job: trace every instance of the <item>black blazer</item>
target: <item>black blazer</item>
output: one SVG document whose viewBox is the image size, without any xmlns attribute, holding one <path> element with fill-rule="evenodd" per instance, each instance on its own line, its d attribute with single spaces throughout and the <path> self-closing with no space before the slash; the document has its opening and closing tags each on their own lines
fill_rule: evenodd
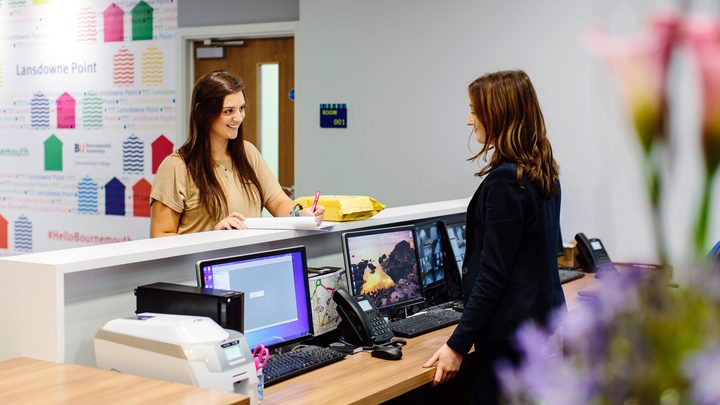
<svg viewBox="0 0 720 405">
<path fill-rule="evenodd" d="M 560 306 L 565 310 L 565 299 L 559 278 L 557 260 L 561 192 L 547 200 L 537 187 L 523 175 L 520 180 L 521 188 L 516 179 L 516 165 L 512 163 L 503 163 L 488 174 L 475 193 L 468 206 L 466 224 L 467 242 L 463 270 L 464 311 L 459 323 L 447 343 L 455 351 L 466 354 L 474 343 L 489 341 L 505 341 L 511 339 L 518 326 L 530 318 L 543 324 L 552 310 Z"/>
</svg>

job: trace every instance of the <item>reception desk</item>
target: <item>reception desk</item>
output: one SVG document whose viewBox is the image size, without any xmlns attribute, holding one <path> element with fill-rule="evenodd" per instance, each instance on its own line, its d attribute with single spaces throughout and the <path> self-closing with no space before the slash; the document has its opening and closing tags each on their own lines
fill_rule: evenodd
<svg viewBox="0 0 720 405">
<path fill-rule="evenodd" d="M 199 260 L 299 245 L 306 246 L 309 266 L 333 265 L 342 267 L 341 238 L 342 232 L 374 227 L 417 222 L 430 218 L 446 218 L 461 215 L 465 212 L 468 199 L 454 200 L 386 209 L 368 220 L 340 223 L 326 231 L 260 230 L 217 231 L 37 253 L 0 258 L 0 323 L 2 327 L 2 344 L 0 348 L 0 360 L 22 357 L 94 366 L 93 336 L 108 320 L 134 315 L 135 305 L 134 289 L 138 286 L 158 282 L 195 284 L 195 263 Z"/>
<path fill-rule="evenodd" d="M 435 372 L 435 368 L 422 368 L 422 364 L 447 340 L 455 326 L 450 326 L 412 339 L 407 339 L 407 344 L 403 348 L 403 358 L 398 361 L 387 361 L 371 357 L 369 352 L 358 353 L 336 363 L 317 369 L 266 388 L 263 404 L 375 404 L 395 399 L 395 403 L 427 402 L 450 403 L 458 401 L 447 397 L 448 384 L 456 384 L 463 378 L 459 376 L 437 389 L 428 389 Z M 249 404 L 248 398 L 240 395 L 203 389 L 186 385 L 161 381 L 68 364 L 57 364 L 25 358 L 0 361 L 0 403 L 4 401 L 21 403 L 32 402 L 52 403 L 61 402 L 116 402 L 120 394 L 124 402 L 143 403 L 168 402 L 235 404 Z M 569 308 L 575 308 L 581 304 L 576 291 L 598 289 L 601 281 L 590 275 L 563 285 Z"/>
</svg>

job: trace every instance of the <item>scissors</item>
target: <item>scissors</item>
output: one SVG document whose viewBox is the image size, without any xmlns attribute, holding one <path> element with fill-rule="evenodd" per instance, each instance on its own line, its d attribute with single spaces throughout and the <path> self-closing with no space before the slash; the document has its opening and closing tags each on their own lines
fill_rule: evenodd
<svg viewBox="0 0 720 405">
<path fill-rule="evenodd" d="M 252 354 L 253 354 L 254 363 L 257 371 L 262 368 L 266 365 L 269 357 L 269 351 L 263 344 L 258 344 L 253 350 Z"/>
</svg>

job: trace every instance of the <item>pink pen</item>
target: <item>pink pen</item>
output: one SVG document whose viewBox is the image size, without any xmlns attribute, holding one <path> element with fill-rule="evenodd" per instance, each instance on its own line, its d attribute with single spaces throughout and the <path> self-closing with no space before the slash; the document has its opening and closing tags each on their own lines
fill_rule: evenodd
<svg viewBox="0 0 720 405">
<path fill-rule="evenodd" d="M 320 194 L 320 191 L 318 190 L 316 190 L 315 196 L 312 208 L 312 210 L 313 214 L 316 210 L 316 209 L 318 202 Z"/>
</svg>

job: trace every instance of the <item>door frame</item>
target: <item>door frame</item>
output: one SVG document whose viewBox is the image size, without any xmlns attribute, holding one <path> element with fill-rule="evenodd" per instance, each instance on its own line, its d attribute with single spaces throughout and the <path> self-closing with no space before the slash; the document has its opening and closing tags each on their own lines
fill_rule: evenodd
<svg viewBox="0 0 720 405">
<path fill-rule="evenodd" d="M 175 141 L 176 148 L 183 143 L 188 133 L 188 105 L 194 84 L 194 63 L 193 42 L 200 40 L 211 38 L 223 39 L 240 37 L 249 39 L 254 38 L 295 37 L 298 21 L 291 21 L 287 22 L 229 25 L 196 27 L 178 28 L 176 32 L 176 49 L 178 57 L 177 88 L 176 96 L 177 114 Z"/>
</svg>

